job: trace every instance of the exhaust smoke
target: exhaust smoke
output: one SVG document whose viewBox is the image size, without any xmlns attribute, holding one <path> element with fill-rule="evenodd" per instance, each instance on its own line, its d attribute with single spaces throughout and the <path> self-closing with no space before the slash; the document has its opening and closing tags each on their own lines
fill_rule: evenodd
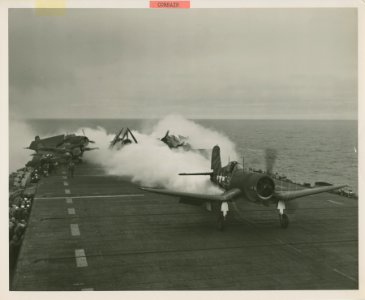
<svg viewBox="0 0 365 300">
<path fill-rule="evenodd" d="M 95 146 L 99 146 L 99 150 L 85 152 L 84 156 L 85 160 L 101 165 L 108 175 L 129 176 L 133 182 L 143 186 L 156 187 L 189 192 L 214 194 L 221 193 L 221 190 L 211 183 L 208 176 L 179 176 L 178 173 L 185 172 L 193 172 L 210 171 L 210 156 L 206 157 L 197 151 L 185 151 L 181 148 L 171 149 L 160 140 L 169 129 L 171 134 L 189 137 L 187 141 L 194 149 L 206 149 L 210 153 L 213 146 L 218 144 L 227 156 L 233 158 L 237 157 L 234 144 L 226 137 L 222 134 L 179 116 L 167 116 L 154 125 L 145 130 L 148 134 L 132 130 L 139 144 L 130 144 L 118 150 L 113 149 L 109 149 L 110 141 L 114 138 L 114 134 L 108 134 L 105 129 L 99 127 L 96 129 L 85 129 L 87 136 L 96 142 Z"/>
</svg>

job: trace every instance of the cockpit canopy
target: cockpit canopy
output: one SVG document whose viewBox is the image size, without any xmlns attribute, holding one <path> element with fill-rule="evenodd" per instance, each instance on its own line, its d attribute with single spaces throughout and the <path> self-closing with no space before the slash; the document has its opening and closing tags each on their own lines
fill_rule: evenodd
<svg viewBox="0 0 365 300">
<path fill-rule="evenodd" d="M 241 165 L 236 161 L 232 161 L 230 162 L 229 162 L 227 166 L 228 166 L 228 170 L 229 172 L 233 172 L 235 170 L 239 170 L 243 169 L 242 165 Z"/>
</svg>

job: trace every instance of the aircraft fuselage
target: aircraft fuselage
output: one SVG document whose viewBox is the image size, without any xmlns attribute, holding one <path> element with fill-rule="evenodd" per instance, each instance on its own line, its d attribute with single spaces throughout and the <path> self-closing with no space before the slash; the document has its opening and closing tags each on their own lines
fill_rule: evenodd
<svg viewBox="0 0 365 300">
<path fill-rule="evenodd" d="M 275 184 L 271 177 L 266 174 L 257 173 L 251 172 L 245 172 L 241 165 L 236 162 L 231 162 L 226 166 L 221 168 L 215 172 L 211 176 L 211 181 L 226 191 L 234 189 L 240 189 L 247 200 L 254 202 L 262 203 L 266 205 L 271 198 L 274 194 L 275 188 Z"/>
</svg>

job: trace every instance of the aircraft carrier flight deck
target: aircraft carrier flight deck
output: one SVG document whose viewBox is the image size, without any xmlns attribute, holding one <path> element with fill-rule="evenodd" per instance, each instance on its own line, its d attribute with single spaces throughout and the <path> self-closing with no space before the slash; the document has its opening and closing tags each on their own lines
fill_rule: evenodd
<svg viewBox="0 0 365 300">
<path fill-rule="evenodd" d="M 74 177 L 70 178 L 64 169 L 60 168 L 55 173 L 39 182 L 24 239 L 20 251 L 12 283 L 11 290 L 22 291 L 138 290 L 255 290 L 358 289 L 358 207 L 357 200 L 330 193 L 309 196 L 298 201 L 299 207 L 295 212 L 289 214 L 290 224 L 287 229 L 280 228 L 276 209 L 245 203 L 238 204 L 229 212 L 227 225 L 224 231 L 217 230 L 215 216 L 199 207 L 179 204 L 177 198 L 149 193 L 140 189 L 127 179 L 104 174 L 101 168 L 84 162 L 76 167 Z"/>
</svg>

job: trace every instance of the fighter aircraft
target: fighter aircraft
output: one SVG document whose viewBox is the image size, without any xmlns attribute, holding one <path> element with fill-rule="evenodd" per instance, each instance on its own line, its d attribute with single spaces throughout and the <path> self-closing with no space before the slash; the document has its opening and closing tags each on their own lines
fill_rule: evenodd
<svg viewBox="0 0 365 300">
<path fill-rule="evenodd" d="M 159 139 L 163 142 L 171 149 L 181 149 L 185 151 L 189 151 L 200 154 L 201 155 L 207 158 L 211 155 L 209 149 L 200 148 L 200 149 L 196 148 L 192 148 L 191 144 L 188 143 L 188 137 L 183 136 L 179 135 L 178 136 L 170 134 L 169 133 L 170 131 L 168 130 L 163 138 Z"/>
<path fill-rule="evenodd" d="M 132 140 L 137 144 L 138 143 L 136 139 L 133 134 L 129 128 L 122 128 L 119 132 L 110 143 L 109 149 L 115 148 L 118 150 L 127 145 L 132 143 Z M 132 139 L 133 140 L 129 139 L 129 135 L 130 135 Z"/>
<path fill-rule="evenodd" d="M 178 175 L 209 175 L 212 182 L 224 190 L 223 194 L 217 195 L 213 195 L 174 191 L 161 189 L 142 187 L 143 190 L 152 192 L 180 197 L 180 203 L 199 205 L 204 204 L 207 210 L 216 212 L 218 216 L 218 228 L 222 231 L 229 208 L 229 203 L 236 201 L 248 201 L 267 206 L 271 205 L 275 205 L 279 213 L 280 224 L 282 228 L 287 228 L 289 224 L 289 217 L 283 212 L 293 199 L 339 189 L 347 185 L 328 186 L 291 191 L 280 191 L 275 189 L 275 183 L 270 174 L 272 173 L 273 159 L 275 159 L 275 154 L 267 150 L 266 156 L 267 172 L 263 173 L 248 172 L 243 166 L 236 161 L 232 161 L 222 168 L 221 163 L 220 150 L 219 146 L 215 146 L 212 151 L 211 164 L 212 171 L 197 173 L 181 173 Z"/>
<path fill-rule="evenodd" d="M 183 136 L 179 135 L 180 136 L 171 135 L 169 134 L 169 130 L 168 130 L 163 138 L 159 139 L 163 142 L 170 148 L 178 148 L 180 147 L 184 149 L 185 150 L 191 150 L 191 147 L 189 143 L 187 143 L 187 138 Z"/>
<path fill-rule="evenodd" d="M 34 141 L 32 141 L 30 145 L 26 149 L 34 150 L 36 153 L 36 155 L 44 155 L 51 154 L 57 157 L 63 157 L 70 156 L 73 158 L 80 159 L 85 151 L 88 151 L 97 149 L 99 148 L 92 148 L 86 147 L 91 143 L 96 143 L 90 140 L 84 135 L 80 136 L 73 134 L 69 134 L 65 135 L 63 134 L 61 135 L 54 136 L 42 139 L 38 136 L 36 136 Z"/>
</svg>

